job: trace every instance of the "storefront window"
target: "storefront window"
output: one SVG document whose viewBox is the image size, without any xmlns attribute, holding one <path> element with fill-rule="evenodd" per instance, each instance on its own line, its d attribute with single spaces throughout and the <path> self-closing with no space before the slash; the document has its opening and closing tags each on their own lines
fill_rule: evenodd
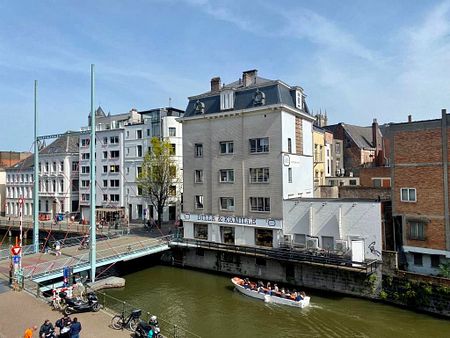
<svg viewBox="0 0 450 338">
<path fill-rule="evenodd" d="M 194 238 L 203 240 L 207 240 L 208 238 L 208 225 L 206 224 L 202 224 L 194 223 Z"/>
<path fill-rule="evenodd" d="M 259 246 L 273 247 L 273 232 L 272 230 L 260 229 L 255 229 L 255 243 L 258 247 Z"/>
<path fill-rule="evenodd" d="M 235 228 L 233 227 L 221 227 L 221 231 L 222 239 L 223 243 L 228 244 L 235 244 Z"/>
</svg>

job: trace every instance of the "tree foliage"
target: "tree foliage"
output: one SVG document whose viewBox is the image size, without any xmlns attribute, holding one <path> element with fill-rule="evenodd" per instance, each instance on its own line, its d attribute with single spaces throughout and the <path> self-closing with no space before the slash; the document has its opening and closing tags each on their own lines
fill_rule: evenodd
<svg viewBox="0 0 450 338">
<path fill-rule="evenodd" d="M 171 190 L 171 186 L 177 186 L 178 180 L 176 163 L 172 157 L 172 147 L 170 143 L 153 136 L 151 140 L 151 150 L 146 153 L 143 163 L 141 172 L 137 179 L 138 183 L 138 187 L 142 190 L 142 194 L 154 207 L 157 211 L 158 215 L 158 225 L 161 226 L 163 210 L 168 200 L 172 194 Z"/>
</svg>

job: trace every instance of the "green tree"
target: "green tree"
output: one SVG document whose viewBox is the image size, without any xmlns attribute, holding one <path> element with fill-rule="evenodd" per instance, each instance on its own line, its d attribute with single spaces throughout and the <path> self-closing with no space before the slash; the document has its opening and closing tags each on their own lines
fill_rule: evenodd
<svg viewBox="0 0 450 338">
<path fill-rule="evenodd" d="M 179 182 L 176 163 L 172 157 L 173 151 L 171 144 L 154 136 L 151 140 L 151 150 L 147 152 L 144 158 L 141 174 L 138 177 L 138 186 L 142 191 L 143 196 L 152 204 L 157 211 L 157 223 L 160 228 L 161 227 L 163 210 L 169 198 L 174 195 L 173 187 L 176 187 Z"/>
</svg>

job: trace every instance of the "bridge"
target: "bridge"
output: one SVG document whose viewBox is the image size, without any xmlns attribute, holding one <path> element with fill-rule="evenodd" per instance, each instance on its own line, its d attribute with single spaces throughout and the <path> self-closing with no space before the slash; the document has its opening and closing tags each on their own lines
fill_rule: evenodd
<svg viewBox="0 0 450 338">
<path fill-rule="evenodd" d="M 57 256 L 51 253 L 40 252 L 34 254 L 31 246 L 24 247 L 24 255 L 22 259 L 23 274 L 24 278 L 38 283 L 42 283 L 53 279 L 62 278 L 63 267 L 72 267 L 74 274 L 91 270 L 90 253 L 89 248 L 81 249 L 80 244 L 83 240 L 83 236 L 82 237 L 69 238 L 62 243 L 61 254 Z M 171 235 L 156 237 L 150 237 L 146 234 L 137 234 L 119 235 L 114 233 L 106 237 L 97 235 L 97 241 L 96 266 L 99 267 L 110 265 L 122 261 L 126 261 L 169 250 L 169 243 L 172 238 Z M 0 273 L 4 275 L 8 275 L 10 267 L 10 262 L 7 254 L 4 250 L 0 250 Z"/>
</svg>

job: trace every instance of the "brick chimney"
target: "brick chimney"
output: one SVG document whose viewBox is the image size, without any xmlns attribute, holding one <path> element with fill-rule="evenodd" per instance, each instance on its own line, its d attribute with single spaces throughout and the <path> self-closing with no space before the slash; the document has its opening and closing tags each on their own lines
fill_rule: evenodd
<svg viewBox="0 0 450 338">
<path fill-rule="evenodd" d="M 379 164 L 379 149 L 380 151 L 378 144 L 378 126 L 377 119 L 375 118 L 373 119 L 372 128 L 372 138 L 374 149 L 375 149 L 374 160 L 373 162 L 375 166 L 378 166 Z"/>
<path fill-rule="evenodd" d="M 243 74 L 242 79 L 244 87 L 246 87 L 256 83 L 257 71 L 258 70 L 254 69 L 252 70 L 244 71 Z"/>
<path fill-rule="evenodd" d="M 211 79 L 211 90 L 212 92 L 216 92 L 220 91 L 221 78 L 219 77 L 215 77 Z"/>
<path fill-rule="evenodd" d="M 408 115 L 408 123 L 411 123 L 412 121 L 412 115 Z"/>
</svg>

